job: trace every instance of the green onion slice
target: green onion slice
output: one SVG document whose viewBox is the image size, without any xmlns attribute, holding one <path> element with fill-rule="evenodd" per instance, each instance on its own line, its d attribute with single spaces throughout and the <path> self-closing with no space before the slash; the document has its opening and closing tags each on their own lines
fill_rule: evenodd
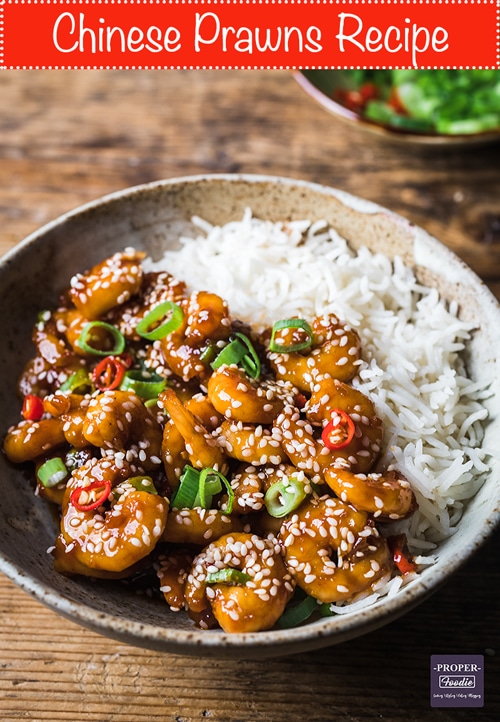
<svg viewBox="0 0 500 722">
<path fill-rule="evenodd" d="M 175 492 L 171 499 L 171 507 L 179 509 L 186 508 L 193 508 L 199 487 L 199 472 L 191 466 L 186 465 L 180 478 L 179 486 Z"/>
<path fill-rule="evenodd" d="M 236 365 L 240 364 L 246 372 L 251 378 L 259 378 L 261 371 L 261 365 L 260 360 L 250 339 L 245 335 L 239 332 L 236 332 L 230 336 L 230 342 L 224 347 L 211 364 L 212 369 L 216 369 L 224 365 Z"/>
<path fill-rule="evenodd" d="M 222 483 L 218 476 L 215 476 L 209 473 L 212 469 L 205 469 L 200 473 L 199 480 L 199 485 L 197 494 L 194 505 L 207 509 L 211 508 L 212 500 L 214 496 L 222 491 Z"/>
<path fill-rule="evenodd" d="M 291 353 L 300 351 L 311 347 L 313 339 L 313 331 L 309 323 L 303 319 L 297 318 L 290 319 L 284 319 L 276 322 L 273 327 L 270 340 L 269 347 L 272 352 L 283 353 Z M 299 329 L 303 331 L 307 334 L 307 338 L 304 341 L 289 345 L 284 345 L 277 342 L 275 338 L 277 333 L 282 329 Z"/>
<path fill-rule="evenodd" d="M 220 352 L 211 364 L 212 369 L 216 369 L 224 365 L 237 365 L 247 353 L 247 349 L 239 340 L 235 339 L 228 343 Z"/>
<path fill-rule="evenodd" d="M 56 486 L 65 480 L 69 475 L 68 470 L 61 458 L 55 457 L 50 459 L 40 466 L 37 472 L 38 479 L 43 486 L 47 488 L 51 488 Z"/>
<path fill-rule="evenodd" d="M 184 313 L 181 307 L 177 304 L 171 301 L 164 301 L 151 310 L 136 326 L 136 332 L 142 337 L 148 340 L 160 340 L 179 328 L 184 320 Z"/>
<path fill-rule="evenodd" d="M 64 392 L 77 393 L 84 394 L 92 389 L 92 385 L 90 381 L 88 372 L 81 368 L 70 375 L 64 383 L 60 385 L 60 390 Z"/>
<path fill-rule="evenodd" d="M 105 322 L 99 321 L 92 321 L 85 325 L 77 341 L 78 346 L 87 353 L 99 356 L 119 355 L 124 351 L 126 343 L 123 334 L 114 326 Z"/>
<path fill-rule="evenodd" d="M 212 468 L 208 467 L 198 471 L 191 466 L 186 465 L 180 478 L 180 483 L 178 488 L 171 499 L 171 506 L 178 509 L 185 508 L 192 508 L 201 507 L 207 509 L 211 508 L 212 500 L 214 496 L 222 491 L 223 485 L 226 489 L 228 498 L 226 506 L 225 513 L 230 514 L 232 511 L 234 500 L 234 492 L 229 482 L 222 473 Z"/>
<path fill-rule="evenodd" d="M 200 357 L 200 361 L 207 363 L 211 363 L 214 359 L 216 355 L 217 351 L 217 347 L 214 341 L 208 341 L 206 346 L 201 353 Z"/>
<path fill-rule="evenodd" d="M 321 616 L 324 617 L 335 616 L 335 613 L 332 611 L 330 603 L 321 603 L 319 606 Z"/>
<path fill-rule="evenodd" d="M 259 378 L 261 371 L 261 365 L 260 360 L 250 339 L 240 332 L 235 332 L 233 335 L 245 345 L 247 349 L 247 352 L 241 360 L 241 364 L 248 375 L 252 378 Z"/>
<path fill-rule="evenodd" d="M 208 573 L 206 579 L 207 584 L 242 584 L 242 585 L 251 580 L 251 577 L 246 573 L 234 568 L 225 568 L 217 571 Z"/>
<path fill-rule="evenodd" d="M 151 477 L 144 475 L 138 475 L 140 476 L 129 477 L 124 483 L 131 485 L 134 489 L 152 494 L 158 494 L 157 490 Z"/>
<path fill-rule="evenodd" d="M 229 481 L 222 473 L 212 468 L 208 467 L 200 471 L 199 480 L 198 497 L 200 506 L 207 509 L 211 507 L 212 501 L 212 497 L 221 491 L 223 486 L 225 486 L 228 498 L 226 506 L 225 513 L 231 514 L 234 501 L 234 492 Z"/>
<path fill-rule="evenodd" d="M 120 386 L 120 390 L 130 391 L 134 392 L 143 399 L 156 399 L 166 386 L 166 380 L 155 374 L 148 376 L 141 370 L 128 370 L 125 374 Z"/>
<path fill-rule="evenodd" d="M 308 596 L 297 604 L 287 607 L 278 621 L 278 625 L 282 628 L 289 628 L 297 626 L 307 620 L 318 608 L 318 603 L 316 599 L 310 596 Z"/>
<path fill-rule="evenodd" d="M 285 479 L 270 486 L 265 495 L 264 502 L 267 510 L 270 515 L 276 518 L 280 518 L 286 516 L 299 507 L 302 502 L 307 496 L 303 482 L 291 476 L 289 479 Z"/>
</svg>

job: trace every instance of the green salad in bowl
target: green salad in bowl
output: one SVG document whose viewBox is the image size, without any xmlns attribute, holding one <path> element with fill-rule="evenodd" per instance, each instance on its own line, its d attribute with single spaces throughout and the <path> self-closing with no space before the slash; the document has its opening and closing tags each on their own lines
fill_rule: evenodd
<svg viewBox="0 0 500 722">
<path fill-rule="evenodd" d="M 318 90 L 330 102 L 339 106 L 349 114 L 370 123 L 401 132 L 431 135 L 465 136 L 500 132 L 500 71 L 495 69 L 487 70 L 389 70 L 381 69 L 361 70 L 303 70 L 301 74 L 306 82 L 313 86 L 318 100 L 323 101 L 317 96 Z"/>
</svg>

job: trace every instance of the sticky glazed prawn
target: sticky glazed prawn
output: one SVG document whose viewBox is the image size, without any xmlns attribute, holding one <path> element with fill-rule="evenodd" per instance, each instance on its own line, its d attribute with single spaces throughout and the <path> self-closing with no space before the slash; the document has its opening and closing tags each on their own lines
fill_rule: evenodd
<svg viewBox="0 0 500 722">
<path fill-rule="evenodd" d="M 166 301 L 177 303 L 181 302 L 186 296 L 187 289 L 185 283 L 176 279 L 170 274 L 166 272 L 148 272 L 143 275 L 140 298 L 133 294 L 130 300 L 120 305 L 113 307 L 108 315 L 109 321 L 117 326 L 123 335 L 130 340 L 139 341 L 140 337 L 136 331 L 137 326 L 147 314 L 160 304 Z"/>
<path fill-rule="evenodd" d="M 358 509 L 371 513 L 375 517 L 382 521 L 403 519 L 413 513 L 416 507 L 416 499 L 408 481 L 404 476 L 395 470 L 390 470 L 385 473 L 356 474 L 346 469 L 330 467 L 325 470 L 324 477 L 328 485 L 340 499 L 353 505 Z"/>
<path fill-rule="evenodd" d="M 145 470 L 151 470 L 158 467 L 161 463 L 162 431 L 158 423 L 148 411 L 139 396 L 130 391 L 108 390 L 90 400 L 84 421 L 82 433 L 89 444 L 100 448 L 113 450 L 120 452 L 127 450 L 128 456 L 134 456 Z"/>
<path fill-rule="evenodd" d="M 293 581 L 282 559 L 280 546 L 273 541 L 263 539 L 254 534 L 244 533 L 231 533 L 220 538 L 208 546 L 195 558 L 186 583 L 185 594 L 188 610 L 196 615 L 202 615 L 209 608 L 224 631 L 242 633 L 259 631 L 271 628 L 282 614 L 293 592 L 294 586 Z"/>
<path fill-rule="evenodd" d="M 305 414 L 310 423 L 324 426 L 332 420 L 332 413 L 339 411 L 347 414 L 354 424 L 354 434 L 352 440 L 346 445 L 333 450 L 335 459 L 346 461 L 344 465 L 364 474 L 372 468 L 380 453 L 384 434 L 382 421 L 377 414 L 375 407 L 371 399 L 354 386 L 342 382 L 337 379 L 323 378 L 316 383 L 305 409 Z"/>
<path fill-rule="evenodd" d="M 159 555 L 157 569 L 157 574 L 160 584 L 160 589 L 171 611 L 178 612 L 185 608 L 185 584 L 193 562 L 193 554 L 186 550 L 181 549 L 179 550 L 171 550 L 167 553 Z"/>
<path fill-rule="evenodd" d="M 282 347 L 292 347 L 304 339 L 304 327 L 291 327 L 280 330 L 275 337 L 273 349 L 268 351 L 268 357 L 278 379 L 288 382 L 304 392 L 310 392 L 317 378 L 327 376 L 346 381 L 352 379 L 356 373 L 360 357 L 361 343 L 358 333 L 348 324 L 343 324 L 334 314 L 317 317 L 311 323 L 312 336 L 311 343 L 307 350 L 287 353 L 274 350 Z"/>
<path fill-rule="evenodd" d="M 168 413 L 176 429 L 182 437 L 189 460 L 196 468 L 210 467 L 216 469 L 223 469 L 225 460 L 225 455 L 222 449 L 200 420 L 181 401 L 173 390 L 168 388 L 160 394 L 159 401 Z"/>
<path fill-rule="evenodd" d="M 63 429 L 63 422 L 58 418 L 45 418 L 38 421 L 25 420 L 10 428 L 4 440 L 4 450 L 7 457 L 12 463 L 19 464 L 35 460 L 40 456 L 64 445 L 66 440 Z"/>
<path fill-rule="evenodd" d="M 228 456 L 256 466 L 270 464 L 279 465 L 287 458 L 283 450 L 281 434 L 276 426 L 268 428 L 258 424 L 251 425 L 224 419 L 219 428 L 220 433 L 219 442 L 225 449 Z"/>
<path fill-rule="evenodd" d="M 99 460 L 93 459 L 76 471 L 67 487 L 62 504 L 61 531 L 55 546 L 54 557 L 56 570 L 65 573 L 76 573 L 92 576 L 104 576 L 108 573 L 119 574 L 125 572 L 151 553 L 164 531 L 169 504 L 167 499 L 155 493 L 139 490 L 126 482 L 134 474 L 126 463 L 118 466 L 109 459 Z"/>
<path fill-rule="evenodd" d="M 234 515 L 230 515 L 219 509 L 206 509 L 198 506 L 194 508 L 170 509 L 167 524 L 161 541 L 184 545 L 191 545 L 202 547 L 208 543 L 232 531 L 241 532 L 244 526 L 240 519 Z"/>
<path fill-rule="evenodd" d="M 393 567 L 387 543 L 370 521 L 367 514 L 356 509 L 335 498 L 321 497 L 310 501 L 283 523 L 279 535 L 284 550 L 286 563 L 296 582 L 305 592 L 323 603 L 329 603 L 351 600 L 358 594 L 367 590 L 383 577 L 389 578 Z"/>
<path fill-rule="evenodd" d="M 194 292 L 187 298 L 182 300 L 179 305 L 182 311 L 182 322 L 179 328 L 158 342 L 165 363 L 172 372 L 186 381 L 196 378 L 204 379 L 208 374 L 207 366 L 203 360 L 203 356 L 209 344 L 229 338 L 231 331 L 231 320 L 226 302 L 218 295 L 204 291 Z"/>
<path fill-rule="evenodd" d="M 255 382 L 240 368 L 224 365 L 215 371 L 208 380 L 207 389 L 208 396 L 215 409 L 227 419 L 237 422 L 268 425 L 272 423 L 283 406 L 285 399 L 290 398 L 295 390 L 289 385 L 285 385 L 270 381 Z"/>
<path fill-rule="evenodd" d="M 129 249 L 121 253 L 117 253 L 95 266 L 85 274 L 78 274 L 72 278 L 69 295 L 77 310 L 88 320 L 96 319 L 112 309 L 128 300 L 140 290 L 143 272 L 141 263 L 146 254 Z"/>
<path fill-rule="evenodd" d="M 66 575 L 126 580 L 132 589 L 142 575 L 155 579 L 155 590 L 172 612 L 185 611 L 199 628 L 219 628 L 228 633 L 249 633 L 272 628 L 280 619 L 297 586 L 320 603 L 349 603 L 403 570 L 394 567 L 386 539 L 391 523 L 409 517 L 417 506 L 409 482 L 395 469 L 376 468 L 384 441 L 383 424 L 371 399 L 358 389 L 355 376 L 362 356 L 358 333 L 331 313 L 311 320 L 281 319 L 273 330 L 254 329 L 231 315 L 227 301 L 208 290 L 193 290 L 167 272 L 144 272 L 141 253 L 128 248 L 75 277 L 55 310 L 43 310 L 31 336 L 36 351 L 19 376 L 18 390 L 23 399 L 22 418 L 7 430 L 3 450 L 11 463 L 33 465 L 37 493 L 59 507 L 60 525 L 53 552 L 55 570 Z"/>
</svg>

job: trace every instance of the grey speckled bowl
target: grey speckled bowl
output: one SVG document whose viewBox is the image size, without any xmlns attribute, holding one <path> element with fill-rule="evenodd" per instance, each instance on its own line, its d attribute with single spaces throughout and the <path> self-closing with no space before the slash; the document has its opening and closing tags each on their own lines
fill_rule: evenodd
<svg viewBox="0 0 500 722">
<path fill-rule="evenodd" d="M 271 219 L 326 219 L 355 246 L 366 245 L 391 257 L 397 254 L 414 267 L 421 280 L 437 287 L 446 298 L 457 300 L 465 318 L 475 320 L 479 330 L 475 333 L 468 359 L 470 375 L 478 379 L 493 379 L 496 394 L 488 401 L 491 415 L 484 444 L 492 448 L 500 437 L 499 390 L 500 368 L 500 308 L 492 295 L 471 270 L 439 242 L 392 212 L 338 191 L 305 182 L 272 177 L 219 175 L 166 180 L 115 193 L 67 214 L 28 237 L 0 262 L 0 335 L 3 347 L 0 362 L 0 394 L 3 429 L 19 419 L 19 405 L 14 386 L 21 367 L 31 354 L 30 331 L 38 310 L 53 304 L 71 276 L 130 244 L 157 258 L 190 226 L 190 218 L 196 214 L 217 224 L 241 217 L 246 206 L 258 216 Z M 457 533 L 440 547 L 438 561 L 394 598 L 346 618 L 326 618 L 298 628 L 232 636 L 218 631 L 198 631 L 185 616 L 172 614 L 165 604 L 127 593 L 121 585 L 66 578 L 54 572 L 47 549 L 54 541 L 57 526 L 46 504 L 34 496 L 28 479 L 8 464 L 2 454 L 0 477 L 0 569 L 23 589 L 65 617 L 101 633 L 132 644 L 180 654 L 254 658 L 298 652 L 342 642 L 372 630 L 407 612 L 431 594 L 477 550 L 498 523 L 500 514 L 500 465 L 494 461 L 484 486 L 469 505 Z"/>
</svg>

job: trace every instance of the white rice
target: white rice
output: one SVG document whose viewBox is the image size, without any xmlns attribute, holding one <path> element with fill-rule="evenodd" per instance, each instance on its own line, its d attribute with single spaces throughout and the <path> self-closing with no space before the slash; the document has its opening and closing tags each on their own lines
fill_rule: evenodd
<svg viewBox="0 0 500 722">
<path fill-rule="evenodd" d="M 434 560 L 429 553 L 441 541 L 453 533 L 463 513 L 464 503 L 478 491 L 487 468 L 481 446 L 486 410 L 481 402 L 488 392 L 468 378 L 461 355 L 473 328 L 457 318 L 458 306 L 441 301 L 436 290 L 419 284 L 412 270 L 396 257 L 394 264 L 382 254 L 374 254 L 364 246 L 356 254 L 336 232 L 324 223 L 297 222 L 275 223 L 255 219 L 248 209 L 241 220 L 217 228 L 198 218 L 193 219 L 201 234 L 195 238 L 182 237 L 180 250 L 167 251 L 161 261 L 148 268 L 165 269 L 194 289 L 215 291 L 228 301 L 232 315 L 262 330 L 277 320 L 295 315 L 308 319 L 330 312 L 354 326 L 361 336 L 364 362 L 352 383 L 371 397 L 385 425 L 385 445 L 379 468 L 396 467 L 410 480 L 420 506 L 411 519 L 397 524 L 397 531 L 404 531 L 421 566 Z"/>
</svg>

